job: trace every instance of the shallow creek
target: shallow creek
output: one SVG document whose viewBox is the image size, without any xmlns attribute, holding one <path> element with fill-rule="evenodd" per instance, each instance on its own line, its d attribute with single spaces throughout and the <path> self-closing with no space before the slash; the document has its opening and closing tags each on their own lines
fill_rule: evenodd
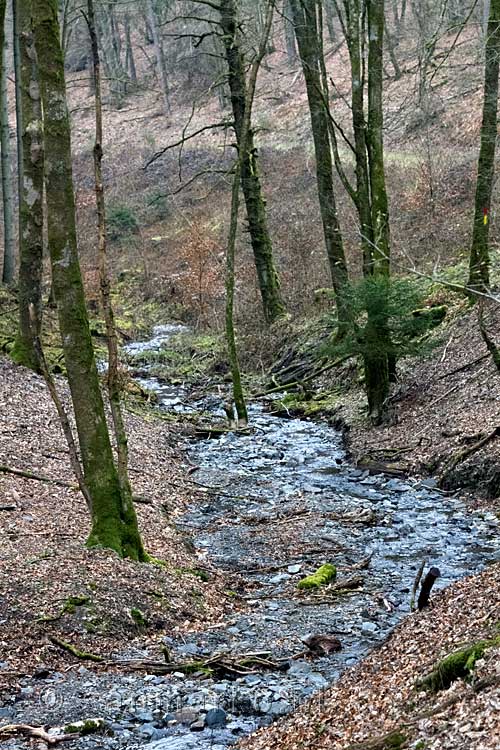
<svg viewBox="0 0 500 750">
<path fill-rule="evenodd" d="M 167 678 L 144 675 L 97 677 L 81 667 L 79 676 L 65 678 L 65 689 L 71 694 L 71 680 L 77 680 L 80 692 L 93 693 L 92 712 L 88 704 L 79 714 L 105 715 L 115 732 L 114 738 L 81 738 L 78 747 L 148 747 L 155 750 L 221 749 L 237 741 L 241 736 L 290 712 L 297 704 L 322 690 L 384 639 L 409 610 L 410 590 L 422 559 L 441 569 L 438 589 L 500 558 L 500 532 L 494 515 L 467 512 L 461 500 L 444 496 L 434 488 L 433 481 L 402 480 L 360 471 L 347 461 L 340 433 L 325 423 L 273 417 L 259 403 L 250 407 L 251 432 L 193 441 L 189 450 L 190 460 L 198 467 L 192 478 L 199 484 L 213 488 L 200 503 L 188 509 L 179 525 L 191 535 L 199 558 L 226 572 L 235 591 L 247 601 L 242 613 L 227 620 L 226 627 L 193 634 L 181 642 L 166 639 L 176 659 L 205 657 L 219 651 L 236 654 L 266 650 L 275 658 L 294 656 L 304 650 L 303 639 L 310 634 L 332 634 L 341 641 L 342 650 L 325 657 L 291 659 L 287 671 L 258 672 L 235 680 L 186 677 L 180 674 Z M 327 561 L 338 567 L 338 580 L 361 576 L 363 585 L 357 590 L 304 596 L 297 591 L 297 581 Z M 201 402 L 189 403 L 189 394 L 148 377 L 142 364 L 140 383 L 156 391 L 162 408 L 175 411 L 206 409 L 218 413 L 222 399 L 216 395 Z M 183 333 L 177 325 L 156 328 L 152 340 L 127 346 L 127 354 L 138 360 L 143 352 L 160 351 L 172 334 Z M 178 722 L 173 706 L 187 710 L 185 723 Z M 370 557 L 368 565 L 359 571 L 355 566 Z M 106 692 L 107 701 L 95 696 Z"/>
</svg>

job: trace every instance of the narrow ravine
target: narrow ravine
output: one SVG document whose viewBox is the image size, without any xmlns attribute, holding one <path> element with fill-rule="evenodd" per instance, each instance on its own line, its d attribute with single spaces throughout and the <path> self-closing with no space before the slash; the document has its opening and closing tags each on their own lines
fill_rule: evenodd
<svg viewBox="0 0 500 750">
<path fill-rule="evenodd" d="M 321 701 L 321 691 L 387 637 L 398 622 L 408 614 L 411 588 L 419 565 L 424 560 L 441 570 L 438 588 L 500 559 L 500 535 L 494 514 L 468 512 L 461 501 L 438 492 L 432 481 L 402 480 L 360 471 L 348 462 L 339 432 L 323 423 L 272 416 L 258 402 L 250 407 L 251 430 L 244 434 L 226 433 L 218 438 L 191 440 L 188 456 L 196 468 L 191 476 L 205 492 L 202 501 L 189 508 L 178 524 L 192 538 L 200 563 L 223 572 L 242 614 L 229 617 L 223 628 L 210 628 L 179 639 L 164 638 L 175 661 L 205 659 L 216 653 L 242 654 L 266 651 L 274 661 L 288 660 L 284 670 L 259 671 L 239 677 L 199 675 L 96 674 L 84 667 L 51 677 L 40 701 L 30 701 L 30 683 L 25 684 L 26 699 L 16 718 L 43 722 L 102 716 L 113 734 L 83 737 L 76 741 L 79 748 L 149 748 L 153 750 L 222 750 L 260 726 L 279 719 L 312 695 Z M 204 409 L 221 414 L 222 398 L 217 392 L 203 401 L 190 402 L 189 390 L 166 385 L 150 376 L 143 362 L 136 380 L 157 393 L 160 407 L 173 412 Z M 298 581 L 328 561 L 338 567 L 337 586 L 345 591 L 328 589 L 306 594 L 298 591 Z M 128 357 L 163 349 L 171 336 L 184 332 L 180 326 L 158 326 L 151 340 L 127 346 Z M 303 640 L 312 635 L 328 635 L 340 642 L 340 650 L 311 659 Z"/>
</svg>

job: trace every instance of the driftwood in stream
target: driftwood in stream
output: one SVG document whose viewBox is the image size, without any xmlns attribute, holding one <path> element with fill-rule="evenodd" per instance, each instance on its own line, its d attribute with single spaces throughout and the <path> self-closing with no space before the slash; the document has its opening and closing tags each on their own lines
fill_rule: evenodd
<svg viewBox="0 0 500 750">
<path fill-rule="evenodd" d="M 339 596 L 349 593 L 358 591 L 363 587 L 364 579 L 362 575 L 356 575 L 349 578 L 341 579 L 337 581 L 333 584 L 322 587 L 321 592 L 315 593 L 308 593 L 307 599 L 301 599 L 299 603 L 303 606 L 311 606 L 323 603 L 336 603 Z"/>
<path fill-rule="evenodd" d="M 0 737 L 7 738 L 19 735 L 41 739 L 45 743 L 48 745 L 54 745 L 63 741 L 73 740 L 79 736 L 77 733 L 65 734 L 56 734 L 58 735 L 49 734 L 44 727 L 35 727 L 24 724 L 14 724 L 12 725 L 8 725 L 0 726 Z"/>
<path fill-rule="evenodd" d="M 198 425 L 195 429 L 195 436 L 198 438 L 207 439 L 216 439 L 221 437 L 226 434 L 235 432 L 246 435 L 250 434 L 251 430 L 248 428 L 232 428 L 221 425 Z"/>
<path fill-rule="evenodd" d="M 164 662 L 146 659 L 132 660 L 119 660 L 111 663 L 115 666 L 123 667 L 136 671 L 145 671 L 149 673 L 161 675 L 179 672 L 186 674 L 211 674 L 221 678 L 228 676 L 242 676 L 268 670 L 273 671 L 285 671 L 289 666 L 288 660 L 275 660 L 270 658 L 271 654 L 267 650 L 236 655 L 226 654 L 216 654 L 206 659 L 202 659 L 182 662 Z"/>
<path fill-rule="evenodd" d="M 417 604 L 418 610 L 421 610 L 427 606 L 428 606 L 430 594 L 435 582 L 440 576 L 440 570 L 436 567 L 431 567 L 427 573 L 422 583 Z"/>
</svg>

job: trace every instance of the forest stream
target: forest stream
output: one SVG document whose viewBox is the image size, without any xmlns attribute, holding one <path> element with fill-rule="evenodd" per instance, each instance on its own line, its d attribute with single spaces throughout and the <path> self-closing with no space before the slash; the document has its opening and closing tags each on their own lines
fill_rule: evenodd
<svg viewBox="0 0 500 750">
<path fill-rule="evenodd" d="M 174 674 L 170 676 L 95 674 L 85 668 L 52 677 L 44 706 L 28 699 L 18 705 L 16 720 L 39 718 L 42 723 L 103 715 L 114 735 L 79 738 L 77 747 L 146 747 L 159 750 L 223 749 L 248 733 L 289 713 L 300 702 L 320 694 L 347 667 L 354 664 L 385 640 L 397 623 L 409 613 L 410 591 L 422 560 L 442 572 L 435 588 L 441 588 L 500 559 L 499 523 L 492 513 L 469 513 L 459 499 L 441 494 L 432 480 L 403 479 L 370 474 L 354 467 L 347 459 L 341 434 L 326 423 L 276 417 L 265 411 L 263 404 L 251 402 L 249 433 L 228 432 L 215 439 L 198 439 L 190 442 L 189 459 L 197 467 L 191 477 L 205 489 L 204 499 L 186 511 L 178 525 L 191 536 L 200 562 L 224 572 L 245 604 L 241 613 L 228 618 L 224 627 L 165 640 L 174 660 L 206 659 L 216 653 L 239 654 L 269 651 L 269 659 L 286 666 L 236 677 Z M 157 393 L 161 408 L 174 412 L 204 409 L 223 416 L 221 395 L 215 393 L 201 402 L 190 402 L 188 392 L 148 377 L 142 366 L 139 382 Z M 297 582 L 326 562 L 338 566 L 337 591 L 298 592 Z M 129 356 L 162 349 L 172 334 L 182 334 L 182 326 L 158 326 L 151 340 L 127 346 Z M 340 641 L 341 650 L 311 659 L 303 640 L 312 635 L 327 635 Z"/>
</svg>

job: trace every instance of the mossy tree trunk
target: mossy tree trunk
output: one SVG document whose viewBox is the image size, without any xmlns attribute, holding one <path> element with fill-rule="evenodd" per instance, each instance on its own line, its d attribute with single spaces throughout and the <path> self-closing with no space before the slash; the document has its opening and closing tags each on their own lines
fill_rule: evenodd
<svg viewBox="0 0 500 750">
<path fill-rule="evenodd" d="M 266 10 L 264 23 L 260 40 L 259 49 L 252 63 L 248 76 L 248 84 L 246 88 L 244 107 L 244 114 L 239 134 L 239 142 L 238 157 L 234 174 L 231 199 L 231 207 L 230 224 L 226 257 L 226 301 L 225 320 L 226 338 L 232 378 L 234 404 L 237 416 L 238 426 L 245 426 L 248 422 L 248 414 L 243 391 L 234 324 L 235 252 L 238 221 L 240 185 L 243 166 L 249 146 L 249 137 L 251 133 L 251 114 L 258 73 L 266 52 L 272 21 L 274 6 L 273 0 L 269 0 Z"/>
<path fill-rule="evenodd" d="M 245 201 L 249 231 L 265 318 L 268 323 L 272 323 L 285 315 L 285 307 L 281 296 L 279 279 L 274 262 L 272 243 L 268 227 L 265 201 L 263 196 L 253 132 L 250 124 L 247 140 L 247 147 L 242 155 L 241 170 L 241 183 Z M 220 25 L 223 32 L 223 39 L 228 72 L 228 77 L 236 138 L 239 150 L 247 103 L 251 108 L 252 102 L 247 101 L 247 84 L 244 57 L 240 47 L 238 30 L 239 22 L 235 0 L 220 0 Z"/>
<path fill-rule="evenodd" d="M 0 81 L 0 132 L 3 212 L 4 226 L 4 244 L 2 280 L 4 284 L 13 284 L 15 276 L 15 229 L 12 158 L 10 140 L 9 111 L 7 93 L 7 77 L 6 54 L 8 45 L 4 32 L 2 47 L 0 51 L 2 58 Z"/>
<path fill-rule="evenodd" d="M 368 116 L 366 133 L 368 156 L 371 203 L 371 225 L 373 234 L 372 249 L 368 272 L 376 276 L 390 277 L 390 233 L 388 200 L 386 187 L 383 148 L 383 52 L 385 15 L 384 0 L 367 0 L 368 42 Z M 388 324 L 380 310 L 375 319 L 368 320 L 366 335 L 366 352 L 364 358 L 364 366 L 369 410 L 372 420 L 377 424 L 382 418 L 386 400 L 389 394 L 390 379 L 394 376 L 395 361 L 391 353 L 391 346 Z"/>
<path fill-rule="evenodd" d="M 44 162 L 42 114 L 37 62 L 32 23 L 31 0 L 15 0 L 19 43 L 19 65 L 20 121 L 18 125 L 21 131 L 21 161 L 19 215 L 19 241 L 20 253 L 19 276 L 19 329 L 11 357 L 17 362 L 38 371 L 39 365 L 35 342 L 41 331 L 42 311 L 43 235 L 44 227 L 43 204 Z M 31 304 L 36 315 L 29 315 Z"/>
<path fill-rule="evenodd" d="M 291 5 L 298 48 L 305 80 L 309 106 L 316 161 L 317 188 L 325 243 L 332 281 L 336 296 L 340 332 L 350 320 L 349 307 L 347 299 L 348 275 L 340 224 L 338 219 L 333 179 L 333 164 L 327 93 L 323 89 L 320 57 L 322 46 L 318 24 L 316 0 L 291 0 Z"/>
<path fill-rule="evenodd" d="M 497 135 L 497 123 L 500 52 L 500 0 L 491 0 L 490 6 L 485 48 L 484 94 L 479 156 L 475 198 L 475 202 L 468 286 L 474 289 L 485 290 L 489 288 L 489 234 L 491 201 L 494 176 L 494 169 Z"/>
<path fill-rule="evenodd" d="M 136 515 L 131 499 L 122 491 L 114 461 L 90 334 L 77 248 L 75 217 L 75 204 L 72 177 L 70 127 L 65 88 L 63 56 L 60 43 L 57 0 L 33 0 L 33 19 L 35 44 L 38 60 L 44 121 L 45 167 L 45 182 L 47 201 L 48 233 L 54 290 L 57 303 L 60 330 L 69 384 L 74 410 L 86 486 L 91 503 L 92 528 L 88 544 L 113 549 L 121 556 L 139 560 L 147 560 L 138 529 Z"/>
</svg>

